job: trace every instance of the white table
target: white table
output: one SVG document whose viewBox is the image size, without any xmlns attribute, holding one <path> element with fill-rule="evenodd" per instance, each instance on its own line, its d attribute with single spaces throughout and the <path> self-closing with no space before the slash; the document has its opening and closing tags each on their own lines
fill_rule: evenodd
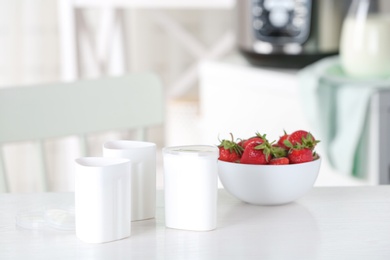
<svg viewBox="0 0 390 260">
<path fill-rule="evenodd" d="M 376 187 L 323 187 L 315 188 L 308 194 L 294 203 L 281 206 L 264 207 L 245 204 L 232 197 L 223 190 L 219 193 L 218 216 L 218 225 L 216 230 L 208 232 L 192 232 L 165 228 L 163 207 L 162 192 L 158 191 L 158 202 L 156 219 L 134 222 L 132 228 L 132 237 L 123 240 L 102 244 L 87 244 L 78 240 L 73 231 L 61 231 L 50 229 L 33 231 L 15 227 L 15 215 L 19 210 L 73 201 L 73 193 L 9 194 L 0 194 L 0 259 L 135 259 L 284 259 L 390 259 L 390 186 L 378 186 Z"/>
</svg>

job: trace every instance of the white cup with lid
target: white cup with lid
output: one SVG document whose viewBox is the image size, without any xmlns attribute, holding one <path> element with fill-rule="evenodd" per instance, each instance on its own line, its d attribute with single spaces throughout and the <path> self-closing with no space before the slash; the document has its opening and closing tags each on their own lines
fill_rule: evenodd
<svg viewBox="0 0 390 260">
<path fill-rule="evenodd" d="M 165 219 L 166 227 L 178 229 L 198 231 L 208 231 L 216 228 L 217 208 L 218 174 L 218 168 L 217 163 L 219 151 L 217 147 L 205 145 L 190 145 L 188 146 L 183 146 L 167 147 L 163 148 L 164 178 L 165 210 Z"/>
</svg>

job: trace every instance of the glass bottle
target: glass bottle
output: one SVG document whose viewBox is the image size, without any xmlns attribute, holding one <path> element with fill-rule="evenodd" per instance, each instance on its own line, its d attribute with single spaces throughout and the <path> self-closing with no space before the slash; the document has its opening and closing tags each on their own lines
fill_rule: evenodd
<svg viewBox="0 0 390 260">
<path fill-rule="evenodd" d="M 340 41 L 340 58 L 342 67 L 346 75 L 356 78 L 383 77 L 390 76 L 390 14 L 389 10 L 390 6 L 390 1 L 386 0 L 353 0 L 343 24 Z"/>
</svg>

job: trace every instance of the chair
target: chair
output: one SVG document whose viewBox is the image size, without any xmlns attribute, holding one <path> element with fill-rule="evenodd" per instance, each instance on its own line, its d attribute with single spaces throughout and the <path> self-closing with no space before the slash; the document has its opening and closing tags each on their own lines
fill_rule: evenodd
<svg viewBox="0 0 390 260">
<path fill-rule="evenodd" d="M 117 77 L 109 77 L 97 79 L 85 80 L 69 83 L 60 83 L 18 87 L 0 88 L 0 192 L 9 192 L 4 156 L 2 152 L 2 146 L 7 143 L 36 140 L 40 151 L 45 152 L 42 144 L 46 138 L 56 138 L 71 135 L 79 135 L 82 141 L 81 146 L 83 148 L 82 155 L 86 155 L 87 145 L 85 137 L 89 133 L 114 130 L 137 129 L 138 140 L 144 140 L 146 128 L 163 124 L 163 90 L 158 78 L 151 74 L 136 74 Z M 44 171 L 41 177 L 43 184 L 47 191 L 47 175 Z M 44 152 L 41 157 L 44 165 Z"/>
</svg>

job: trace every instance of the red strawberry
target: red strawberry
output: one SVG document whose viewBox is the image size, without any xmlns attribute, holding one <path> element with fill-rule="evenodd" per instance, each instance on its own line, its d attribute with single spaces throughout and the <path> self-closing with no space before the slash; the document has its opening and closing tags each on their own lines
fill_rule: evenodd
<svg viewBox="0 0 390 260">
<path fill-rule="evenodd" d="M 219 160 L 223 161 L 232 162 L 239 162 L 240 159 L 243 151 L 243 148 L 233 141 L 233 137 L 231 134 L 232 140 L 222 140 L 219 146 L 218 145 L 219 151 Z"/>
<path fill-rule="evenodd" d="M 240 143 L 240 145 L 245 149 L 248 144 L 254 141 L 256 141 L 262 143 L 263 143 L 264 139 L 265 139 L 265 135 L 261 135 L 260 133 L 256 133 L 256 135 L 252 137 L 248 138 L 250 139 L 242 140 Z"/>
<path fill-rule="evenodd" d="M 244 164 L 268 164 L 271 158 L 271 145 L 266 140 L 262 140 L 260 141 L 252 141 L 247 144 L 245 149 L 242 155 L 240 162 Z"/>
<path fill-rule="evenodd" d="M 312 150 L 308 148 L 304 148 L 298 149 L 293 148 L 292 150 L 291 148 L 288 154 L 288 159 L 289 159 L 291 164 L 294 164 L 308 162 L 313 161 L 313 159 L 314 159 Z"/>
<path fill-rule="evenodd" d="M 278 158 L 272 158 L 269 163 L 271 165 L 284 165 L 289 164 L 290 161 L 289 160 L 287 157 L 280 157 Z"/>
<path fill-rule="evenodd" d="M 280 136 L 279 141 L 278 139 L 277 145 L 282 148 L 287 150 L 289 149 L 284 143 L 284 141 L 290 136 L 285 132 L 287 131 L 284 131 L 284 135 L 282 136 Z"/>
<path fill-rule="evenodd" d="M 290 134 L 287 139 L 283 142 L 288 148 L 292 148 L 292 146 L 295 146 L 300 145 L 301 147 L 308 148 L 312 150 L 313 150 L 316 145 L 319 141 L 316 141 L 313 135 L 310 133 L 301 129 Z"/>
</svg>

